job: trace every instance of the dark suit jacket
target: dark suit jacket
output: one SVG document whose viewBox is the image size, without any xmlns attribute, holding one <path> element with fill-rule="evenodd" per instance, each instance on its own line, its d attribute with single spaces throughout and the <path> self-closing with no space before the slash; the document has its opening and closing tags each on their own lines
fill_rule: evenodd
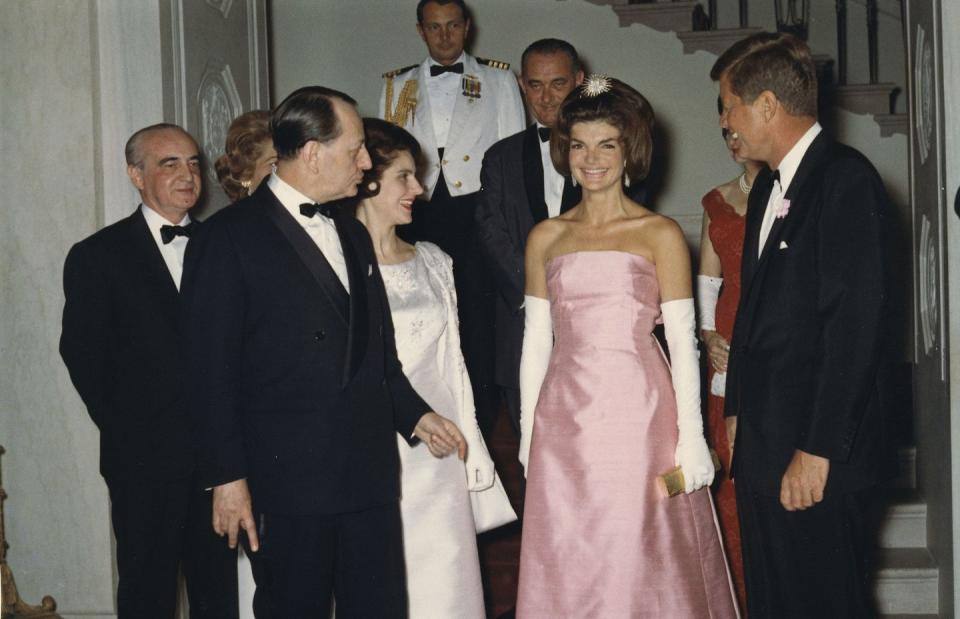
<svg viewBox="0 0 960 619">
<path fill-rule="evenodd" d="M 347 292 L 314 242 L 263 183 L 253 195 L 215 214 L 189 246 L 184 277 L 188 333 L 190 338 L 191 408 L 198 425 L 201 482 L 210 487 L 246 477 L 257 510 L 294 514 L 328 514 L 354 511 L 397 500 L 400 495 L 396 431 L 409 438 L 419 418 L 429 409 L 408 384 L 397 358 L 389 309 L 370 239 L 364 227 L 347 212 L 335 218 L 347 266 L 351 294 Z"/>
<path fill-rule="evenodd" d="M 785 197 L 791 202 L 787 216 L 775 220 L 762 254 L 757 258 L 759 231 L 772 185 L 770 170 L 761 171 L 749 202 L 742 267 L 742 292 L 731 344 L 724 413 L 739 417 L 733 473 L 761 492 L 778 497 L 781 477 L 796 448 L 831 459 L 827 492 L 856 490 L 876 483 L 891 473 L 895 455 L 884 389 L 888 360 L 884 339 L 889 289 L 889 224 L 893 213 L 880 177 L 868 160 L 855 150 L 833 141 L 821 132 L 806 151 Z"/>
<path fill-rule="evenodd" d="M 533 226 L 548 217 L 543 188 L 544 177 L 537 126 L 533 123 L 527 129 L 497 142 L 486 152 L 481 170 L 481 188 L 475 213 L 480 246 L 491 268 L 498 291 L 496 307 L 496 382 L 504 387 L 518 388 L 519 366 L 524 326 L 523 301 L 525 285 L 524 276 L 524 254 L 527 237 Z M 581 189 L 566 182 L 562 198 L 561 213 L 581 202 Z M 627 193 L 636 202 L 645 203 L 646 193 L 643 183 L 635 183 Z"/>
<path fill-rule="evenodd" d="M 101 230 L 73 246 L 67 256 L 64 269 L 65 296 L 60 351 L 75 386 L 100 432 L 100 471 L 108 480 L 121 475 L 145 475 L 168 480 L 187 476 L 194 471 L 193 443 L 185 398 L 186 368 L 180 328 L 180 296 L 139 207 L 132 215 Z"/>
</svg>

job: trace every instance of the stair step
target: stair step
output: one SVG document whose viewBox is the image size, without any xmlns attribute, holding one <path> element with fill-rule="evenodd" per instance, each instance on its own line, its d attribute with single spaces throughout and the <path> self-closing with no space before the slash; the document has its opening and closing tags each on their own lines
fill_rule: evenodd
<svg viewBox="0 0 960 619">
<path fill-rule="evenodd" d="M 881 136 L 888 137 L 895 134 L 908 135 L 908 127 L 909 119 L 908 114 L 902 113 L 896 114 L 884 114 L 874 115 L 874 119 L 880 127 L 881 131 Z"/>
<path fill-rule="evenodd" d="M 931 555 L 925 548 L 907 549 L 880 549 L 876 556 L 877 568 L 874 574 L 874 590 L 878 613 L 883 614 L 936 614 L 938 610 L 938 580 L 939 572 Z"/>
<path fill-rule="evenodd" d="M 894 83 L 878 83 L 876 84 L 855 84 L 839 85 L 835 87 L 835 96 L 837 105 L 852 112 L 877 115 L 889 114 L 891 110 L 891 95 L 900 88 Z"/>
<path fill-rule="evenodd" d="M 686 32 L 678 32 L 677 35 L 684 45 L 684 54 L 691 54 L 697 51 L 705 51 L 719 56 L 735 43 L 757 32 L 763 32 L 762 28 L 754 27 L 752 28 L 722 29 Z"/>
<path fill-rule="evenodd" d="M 621 26 L 629 26 L 635 24 L 642 24 L 659 31 L 666 32 L 688 32 L 693 30 L 694 11 L 698 8 L 698 2 L 682 1 L 678 2 L 660 2 L 637 4 L 616 4 L 611 7 L 617 13 Z"/>
<path fill-rule="evenodd" d="M 904 488 L 884 490 L 884 504 L 879 513 L 881 517 L 877 534 L 877 543 L 882 548 L 925 548 L 927 541 L 927 507 L 925 502 L 914 489 Z"/>
<path fill-rule="evenodd" d="M 940 614 L 901 614 L 882 614 L 878 615 L 878 619 L 940 619 Z"/>
</svg>

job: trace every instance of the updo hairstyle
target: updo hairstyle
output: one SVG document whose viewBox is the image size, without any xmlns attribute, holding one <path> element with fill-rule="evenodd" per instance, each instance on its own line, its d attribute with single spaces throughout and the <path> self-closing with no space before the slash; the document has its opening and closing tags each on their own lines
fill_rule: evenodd
<svg viewBox="0 0 960 619">
<path fill-rule="evenodd" d="M 233 202 L 248 196 L 249 182 L 254 173 L 257 161 L 263 154 L 271 140 L 270 121 L 270 111 L 254 110 L 238 116 L 229 127 L 225 144 L 225 153 L 214 162 L 217 177 L 225 193 Z M 242 185 L 246 181 L 248 186 Z"/>
<path fill-rule="evenodd" d="M 365 146 L 370 156 L 372 164 L 371 168 L 364 172 L 363 180 L 359 187 L 357 196 L 360 200 L 375 196 L 380 192 L 380 185 L 384 172 L 392 163 L 401 152 L 408 152 L 412 156 L 417 171 L 421 170 L 421 162 L 422 152 L 418 141 L 406 130 L 381 119 L 375 118 L 363 118 Z"/>
</svg>

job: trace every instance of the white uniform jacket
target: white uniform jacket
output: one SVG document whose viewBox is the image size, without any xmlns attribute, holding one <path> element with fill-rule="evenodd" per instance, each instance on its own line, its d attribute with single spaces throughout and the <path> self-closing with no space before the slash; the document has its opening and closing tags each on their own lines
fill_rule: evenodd
<svg viewBox="0 0 960 619">
<path fill-rule="evenodd" d="M 444 153 L 444 160 L 440 161 L 426 85 L 430 77 L 429 58 L 418 65 L 401 72 L 391 72 L 384 74 L 385 81 L 379 101 L 379 116 L 403 127 L 417 138 L 422 148 L 427 166 L 422 179 L 427 199 L 431 196 L 442 168 L 450 196 L 459 196 L 479 191 L 481 163 L 486 150 L 496 142 L 523 129 L 525 125 L 525 113 L 515 75 L 506 63 L 479 59 L 463 53 L 464 72 L 461 81 L 461 90 L 457 95 Z M 406 87 L 406 103 L 415 102 L 415 108 L 398 118 L 393 119 Z M 386 117 L 388 89 L 391 95 L 389 106 L 391 118 Z"/>
</svg>

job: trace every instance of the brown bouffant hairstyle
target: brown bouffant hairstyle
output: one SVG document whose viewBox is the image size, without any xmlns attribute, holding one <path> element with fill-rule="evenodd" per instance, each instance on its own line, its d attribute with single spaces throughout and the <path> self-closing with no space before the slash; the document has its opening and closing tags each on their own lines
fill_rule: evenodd
<svg viewBox="0 0 960 619">
<path fill-rule="evenodd" d="M 564 175 L 570 175 L 569 157 L 571 129 L 575 123 L 601 121 L 616 127 L 621 132 L 620 140 L 625 154 L 625 171 L 631 181 L 642 181 L 649 172 L 653 149 L 652 134 L 655 117 L 653 109 L 643 95 L 630 86 L 616 79 L 602 76 L 593 76 L 568 95 L 561 106 L 551 140 L 551 157 L 557 171 Z M 595 80 L 606 80 L 609 85 L 605 92 L 593 95 L 587 85 Z"/>
<path fill-rule="evenodd" d="M 214 162 L 217 177 L 225 193 L 234 202 L 247 196 L 248 190 L 243 185 L 243 181 L 249 181 L 253 173 L 257 160 L 262 156 L 271 137 L 270 124 L 270 112 L 262 110 L 254 110 L 238 116 L 229 127 L 225 144 L 225 153 Z"/>
<path fill-rule="evenodd" d="M 807 44 L 791 34 L 762 32 L 750 36 L 732 45 L 717 60 L 711 70 L 710 77 L 717 82 L 723 77 L 727 78 L 732 93 L 747 103 L 751 103 L 764 91 L 771 91 L 787 111 L 793 116 L 817 116 L 817 93 L 818 89 L 816 68 Z"/>
<path fill-rule="evenodd" d="M 384 172 L 401 152 L 408 152 L 413 158 L 417 171 L 421 170 L 421 163 L 422 151 L 417 139 L 406 130 L 381 119 L 375 118 L 363 118 L 365 146 L 370 156 L 372 164 L 371 168 L 364 172 L 363 180 L 358 189 L 357 201 L 377 195 L 380 190 L 380 185 Z M 372 190 L 369 185 L 375 185 Z"/>
</svg>

